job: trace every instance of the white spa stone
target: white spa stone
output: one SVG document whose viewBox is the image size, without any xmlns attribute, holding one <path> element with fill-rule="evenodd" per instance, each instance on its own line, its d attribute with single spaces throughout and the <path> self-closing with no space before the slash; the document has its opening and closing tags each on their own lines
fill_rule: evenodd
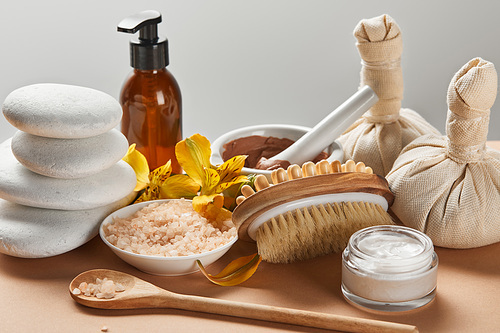
<svg viewBox="0 0 500 333">
<path fill-rule="evenodd" d="M 116 126 L 121 119 L 122 113 L 121 107 L 115 99 L 106 93 L 89 88 L 62 84 L 43 83 L 26 86 L 15 90 L 8 95 L 4 102 L 2 107 L 5 117 L 12 125 L 20 130 L 34 135 L 57 138 L 82 138 L 94 136 L 107 132 Z"/>
<path fill-rule="evenodd" d="M 18 161 L 27 168 L 32 171 L 39 174 L 51 177 L 69 179 L 79 178 L 87 176 L 103 171 L 119 161 L 127 153 L 128 147 L 128 142 L 125 136 L 116 129 L 112 130 L 100 135 L 92 137 L 80 139 L 63 139 L 49 138 L 37 136 L 20 131 L 17 132 L 12 139 L 12 151 Z"/>
<path fill-rule="evenodd" d="M 54 256 L 74 249 L 82 245 L 97 235 L 100 224 L 110 213 L 127 205 L 134 199 L 135 195 L 128 196 L 108 205 L 94 209 L 70 211 L 36 208 L 21 205 L 0 199 L 0 253 L 23 258 L 38 258 Z"/>
<path fill-rule="evenodd" d="M 95 175 L 76 179 L 59 179 L 43 176 L 32 172 L 20 164 L 11 152 L 11 138 L 0 145 L 0 198 L 13 202 L 33 207 L 68 210 L 77 210 L 90 209 L 110 204 L 126 196 L 132 192 L 136 184 L 136 176 L 134 170 L 125 161 L 120 161 L 109 168 Z"/>
</svg>

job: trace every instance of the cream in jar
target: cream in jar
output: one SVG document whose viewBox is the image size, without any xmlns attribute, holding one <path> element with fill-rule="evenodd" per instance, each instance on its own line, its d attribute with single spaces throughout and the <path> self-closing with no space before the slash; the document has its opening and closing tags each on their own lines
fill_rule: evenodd
<svg viewBox="0 0 500 333">
<path fill-rule="evenodd" d="M 407 227 L 383 225 L 371 227 L 360 230 L 352 235 L 346 248 L 343 253 L 342 280 L 342 291 L 346 299 L 355 304 L 372 310 L 387 311 L 406 311 L 425 305 L 434 298 L 437 281 L 437 275 L 438 259 L 431 240 L 428 236 L 419 231 Z"/>
</svg>

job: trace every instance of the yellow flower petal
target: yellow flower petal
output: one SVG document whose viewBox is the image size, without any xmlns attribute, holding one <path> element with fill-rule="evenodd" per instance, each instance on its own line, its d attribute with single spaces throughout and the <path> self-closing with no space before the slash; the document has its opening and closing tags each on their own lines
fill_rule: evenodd
<svg viewBox="0 0 500 333">
<path fill-rule="evenodd" d="M 233 261 L 227 266 L 217 275 L 212 275 L 208 273 L 202 264 L 200 260 L 196 260 L 201 272 L 213 283 L 223 286 L 232 286 L 237 285 L 247 280 L 254 274 L 258 267 L 261 261 L 261 257 L 257 254 L 239 258 Z"/>
<path fill-rule="evenodd" d="M 137 203 L 145 201 L 155 200 L 160 199 L 159 187 L 155 185 L 150 185 L 149 185 L 145 188 L 143 192 L 140 197 L 136 199 L 134 203 Z"/>
<path fill-rule="evenodd" d="M 176 144 L 175 151 L 177 159 L 183 170 L 196 182 L 201 186 L 204 186 L 203 182 L 205 179 L 205 173 L 204 168 L 211 168 L 210 161 L 211 149 L 209 140 L 200 134 L 196 134 L 181 141 Z"/>
<path fill-rule="evenodd" d="M 249 182 L 248 181 L 248 179 L 246 176 L 242 175 L 243 176 L 238 176 L 233 179 L 230 181 L 223 183 L 218 184 L 215 189 L 216 194 L 217 193 L 221 193 L 231 187 L 236 184 Z"/>
<path fill-rule="evenodd" d="M 132 144 L 129 148 L 126 155 L 122 159 L 130 165 L 136 173 L 137 183 L 134 191 L 139 191 L 145 188 L 149 182 L 149 168 L 148 163 L 146 159 L 142 153 L 135 149 L 136 144 Z"/>
<path fill-rule="evenodd" d="M 193 204 L 193 209 L 209 220 L 215 221 L 220 214 L 225 214 L 225 209 L 223 208 L 224 202 L 224 197 L 219 194 L 213 194 L 211 195 L 202 195 L 194 197 L 192 202 Z"/>
<path fill-rule="evenodd" d="M 191 198 L 197 195 L 198 190 L 199 191 L 200 187 L 197 183 L 192 180 L 189 176 L 185 175 L 173 175 L 164 182 L 159 186 L 160 196 L 163 199 L 171 199 L 184 197 L 185 198 Z"/>
<path fill-rule="evenodd" d="M 169 178 L 172 172 L 171 161 L 172 160 L 168 160 L 166 164 L 157 168 L 157 169 L 153 170 L 149 175 L 149 179 L 151 183 L 160 186 Z"/>
<path fill-rule="evenodd" d="M 247 155 L 237 155 L 226 161 L 221 165 L 217 167 L 217 171 L 220 176 L 220 182 L 223 183 L 228 182 L 232 179 L 239 175 L 244 165 Z"/>
<path fill-rule="evenodd" d="M 193 199 L 193 206 L 196 211 L 201 211 L 203 206 L 207 205 L 209 203 L 213 202 L 214 197 L 218 196 L 218 194 L 215 194 L 211 195 L 202 195 L 198 196 Z M 200 208 L 199 210 L 196 208 Z"/>
<path fill-rule="evenodd" d="M 214 198 L 213 202 L 207 205 L 205 210 L 204 217 L 210 220 L 214 221 L 218 219 L 221 214 L 225 214 L 226 210 L 223 208 L 224 202 L 224 197 L 221 195 L 219 195 Z"/>
<path fill-rule="evenodd" d="M 221 193 L 219 192 L 214 192 L 214 188 L 218 185 L 220 181 L 220 177 L 216 170 L 208 168 L 204 168 L 204 178 L 202 182 L 203 184 L 201 190 L 201 194 L 208 195 L 217 193 Z"/>
</svg>

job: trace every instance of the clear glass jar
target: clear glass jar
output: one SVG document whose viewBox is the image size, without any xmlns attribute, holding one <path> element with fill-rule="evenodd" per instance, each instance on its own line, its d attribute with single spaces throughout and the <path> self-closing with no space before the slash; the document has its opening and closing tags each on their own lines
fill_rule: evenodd
<svg viewBox="0 0 500 333">
<path fill-rule="evenodd" d="M 346 248 L 343 253 L 342 274 L 342 292 L 347 301 L 354 305 L 360 306 L 366 309 L 381 311 L 406 311 L 420 307 L 428 303 L 434 298 L 437 284 L 437 276 L 438 258 L 430 238 L 421 232 L 408 227 L 383 225 L 366 228 L 357 232 L 352 235 Z"/>
</svg>

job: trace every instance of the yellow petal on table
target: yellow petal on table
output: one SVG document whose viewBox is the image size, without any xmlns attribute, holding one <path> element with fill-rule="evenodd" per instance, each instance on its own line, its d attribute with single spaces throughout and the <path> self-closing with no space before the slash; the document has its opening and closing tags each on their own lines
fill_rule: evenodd
<svg viewBox="0 0 500 333">
<path fill-rule="evenodd" d="M 179 174 L 180 175 L 174 175 L 170 177 L 164 182 L 159 186 L 160 198 L 164 199 L 187 198 L 192 198 L 197 195 L 200 188 L 201 187 L 188 176 Z"/>
<path fill-rule="evenodd" d="M 195 181 L 201 186 L 203 186 L 203 181 L 205 177 L 205 168 L 211 168 L 210 161 L 211 149 L 209 140 L 200 134 L 194 134 L 194 135 L 181 141 L 176 144 L 175 151 L 178 162 L 184 171 Z"/>
<path fill-rule="evenodd" d="M 212 275 L 208 273 L 202 264 L 200 260 L 196 260 L 201 272 L 213 283 L 223 286 L 232 286 L 237 285 L 247 280 L 254 274 L 258 267 L 261 261 L 261 257 L 257 254 L 239 258 L 233 261 L 223 269 L 220 273 L 216 275 Z"/>
<path fill-rule="evenodd" d="M 145 188 L 149 182 L 149 168 L 148 163 L 144 155 L 135 149 L 136 145 L 135 143 L 130 145 L 126 154 L 122 159 L 124 161 L 128 163 L 133 169 L 136 174 L 137 182 L 136 186 L 134 191 L 139 191 Z"/>
<path fill-rule="evenodd" d="M 245 155 L 238 155 L 233 157 L 226 161 L 216 169 L 220 176 L 220 183 L 228 182 L 232 179 L 239 175 L 243 167 L 247 156 Z"/>
</svg>

